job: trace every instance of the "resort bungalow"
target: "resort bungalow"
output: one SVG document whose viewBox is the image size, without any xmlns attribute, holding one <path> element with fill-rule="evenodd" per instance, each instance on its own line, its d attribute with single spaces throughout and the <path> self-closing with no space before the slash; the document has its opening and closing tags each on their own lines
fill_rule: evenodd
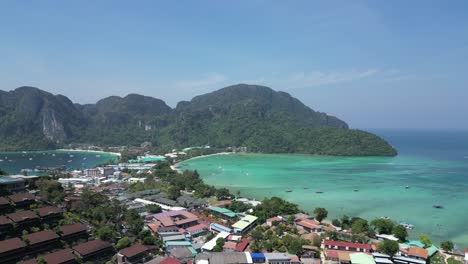
<svg viewBox="0 0 468 264">
<path fill-rule="evenodd" d="M 10 230 L 8 229 L 12 228 L 12 220 L 11 220 L 5 216 L 0 216 L 0 234 L 1 234 L 5 231 Z"/>
<path fill-rule="evenodd" d="M 13 193 L 20 192 L 25 190 L 25 181 L 23 178 L 19 178 L 8 176 L 0 176 L 0 192 L 8 192 Z"/>
<path fill-rule="evenodd" d="M 371 245 L 367 244 L 356 243 L 337 241 L 325 240 L 323 244 L 325 249 L 336 250 L 349 251 L 360 252 L 369 253 L 373 250 L 372 249 Z"/>
<path fill-rule="evenodd" d="M 21 211 L 5 215 L 19 226 L 23 227 L 27 225 L 29 226 L 39 224 L 40 220 L 39 216 L 33 212 L 28 210 L 24 211 Z"/>
<path fill-rule="evenodd" d="M 19 238 L 11 238 L 13 239 L 9 239 L 1 241 L 0 242 L 0 258 L 2 261 L 2 263 L 16 263 L 16 261 L 20 260 L 24 253 L 26 248 L 26 244 Z"/>
<path fill-rule="evenodd" d="M 65 225 L 59 227 L 60 232 L 60 236 L 62 240 L 69 241 L 77 240 L 78 239 L 87 237 L 87 229 L 86 225 L 79 223 L 75 223 L 73 224 Z"/>
<path fill-rule="evenodd" d="M 321 224 L 317 221 L 313 219 L 301 218 L 297 219 L 296 219 L 294 224 L 298 229 L 313 233 L 318 233 L 323 231 L 323 228 Z"/>
<path fill-rule="evenodd" d="M 117 260 L 119 264 L 127 264 L 138 263 L 142 263 L 142 260 L 147 256 L 149 249 L 145 246 L 137 243 L 129 247 L 123 249 L 118 252 L 117 256 Z"/>
<path fill-rule="evenodd" d="M 70 249 L 64 249 L 52 253 L 46 254 L 41 256 L 47 264 L 72 264 L 77 263 L 76 257 L 75 256 Z M 38 263 L 36 259 L 32 259 L 22 262 L 22 264 L 36 264 Z"/>
<path fill-rule="evenodd" d="M 106 255 L 112 253 L 113 249 L 112 245 L 110 243 L 97 239 L 80 244 L 72 248 L 75 254 L 76 255 L 81 258 L 85 261 L 91 259 L 95 259 L 100 257 L 101 256 Z"/>
<path fill-rule="evenodd" d="M 45 206 L 47 207 L 43 207 L 39 208 L 36 210 L 38 215 L 42 218 L 42 220 L 47 222 L 56 220 L 62 217 L 63 212 L 62 209 L 59 208 L 55 206 Z"/>
<path fill-rule="evenodd" d="M 9 200 L 4 197 L 0 197 L 0 213 L 7 213 L 11 211 L 11 206 Z"/>
<path fill-rule="evenodd" d="M 253 228 L 255 227 L 257 219 L 259 219 L 257 217 L 250 215 L 246 215 L 243 217 L 237 222 L 232 225 L 232 227 L 234 231 L 234 233 L 241 234 L 243 234 L 249 231 Z"/>
<path fill-rule="evenodd" d="M 23 236 L 23 241 L 27 242 L 28 248 L 28 253 L 35 253 L 48 250 L 52 248 L 57 241 L 59 240 L 59 236 L 54 232 L 51 230 L 46 230 L 34 233 L 33 233 L 26 235 Z"/>
<path fill-rule="evenodd" d="M 16 194 L 8 196 L 8 198 L 15 206 L 16 207 L 29 207 L 29 205 L 33 204 L 37 201 L 35 201 L 36 197 L 33 195 L 29 193 L 20 193 Z"/>
<path fill-rule="evenodd" d="M 209 206 L 211 207 L 208 207 L 209 213 L 212 215 L 225 220 L 229 220 L 233 219 L 237 217 L 237 214 L 234 212 L 226 208 L 213 206 Z"/>
</svg>

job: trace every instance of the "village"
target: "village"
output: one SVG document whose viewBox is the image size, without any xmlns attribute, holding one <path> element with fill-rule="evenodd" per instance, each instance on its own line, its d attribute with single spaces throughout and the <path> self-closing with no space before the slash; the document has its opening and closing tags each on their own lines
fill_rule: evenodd
<svg viewBox="0 0 468 264">
<path fill-rule="evenodd" d="M 293 264 L 447 264 L 468 263 L 468 249 L 455 249 L 449 240 L 439 248 L 426 236 L 422 234 L 419 240 L 409 240 L 406 228 L 387 219 L 376 219 L 370 222 L 361 218 L 344 216 L 340 219 L 326 220 L 328 212 L 323 208 L 315 208 L 313 215 L 306 214 L 295 205 L 276 197 L 259 201 L 232 194 L 225 188 L 217 189 L 204 183 L 196 172 L 177 172 L 173 164 L 187 154 L 183 151 L 176 151 L 163 155 L 146 155 L 115 164 L 108 164 L 94 168 L 67 172 L 50 177 L 13 175 L 0 177 L 0 263 L 130 263 L 173 264 L 185 263 L 206 264 L 254 263 Z"/>
</svg>

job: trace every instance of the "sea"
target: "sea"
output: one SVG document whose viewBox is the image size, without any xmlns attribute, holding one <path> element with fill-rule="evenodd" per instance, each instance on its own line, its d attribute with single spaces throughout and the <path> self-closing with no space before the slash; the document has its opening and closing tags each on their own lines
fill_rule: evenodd
<svg viewBox="0 0 468 264">
<path fill-rule="evenodd" d="M 62 167 L 67 170 L 71 170 L 91 168 L 97 165 L 110 161 L 118 161 L 118 156 L 109 153 L 72 151 L 60 150 L 54 150 L 52 151 L 33 151 L 11 152 L 0 152 L 0 169 L 6 171 L 10 174 L 23 174 L 25 170 L 27 175 L 41 175 L 42 173 L 37 171 L 38 168 L 49 168 Z"/>
<path fill-rule="evenodd" d="M 362 217 L 370 220 L 381 217 L 387 217 L 399 223 L 403 222 L 414 225 L 409 237 L 416 238 L 421 234 L 428 234 L 436 242 L 451 240 L 460 248 L 468 246 L 468 229 L 467 225 L 468 215 L 468 131 L 372 129 L 368 130 L 384 138 L 398 150 L 399 155 L 395 157 L 341 157 L 281 154 L 243 154 L 221 155 L 191 159 L 178 164 L 179 169 L 197 170 L 206 183 L 219 187 L 226 187 L 234 193 L 240 190 L 241 196 L 262 200 L 266 197 L 277 196 L 298 204 L 305 212 L 312 212 L 315 207 L 326 207 L 329 212 L 328 220 L 346 215 Z"/>
</svg>

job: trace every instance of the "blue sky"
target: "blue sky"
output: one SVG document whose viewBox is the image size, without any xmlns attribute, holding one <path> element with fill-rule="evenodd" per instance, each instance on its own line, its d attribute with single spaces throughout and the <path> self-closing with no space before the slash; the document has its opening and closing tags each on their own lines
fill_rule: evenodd
<svg viewBox="0 0 468 264">
<path fill-rule="evenodd" d="M 163 99 L 171 106 L 182 100 L 232 84 L 241 83 L 261 84 L 290 93 L 312 108 L 338 116 L 356 128 L 468 128 L 468 1 L 260 1 L 254 0 L 232 1 L 33 1 L 0 1 L 0 90 L 10 90 L 23 85 L 35 86 L 54 93 L 61 93 L 80 103 L 92 103 L 105 96 L 139 93 Z"/>
</svg>

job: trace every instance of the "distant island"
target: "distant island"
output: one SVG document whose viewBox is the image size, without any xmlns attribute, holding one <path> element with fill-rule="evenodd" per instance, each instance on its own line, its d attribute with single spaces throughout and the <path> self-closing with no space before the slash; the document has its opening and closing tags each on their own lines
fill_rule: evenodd
<svg viewBox="0 0 468 264">
<path fill-rule="evenodd" d="M 349 129 L 345 122 L 335 117 L 311 109 L 287 93 L 276 91 L 265 86 L 238 84 L 195 97 L 190 101 L 180 101 L 174 109 L 170 107 L 162 100 L 142 95 L 130 94 L 124 97 L 111 96 L 100 100 L 95 104 L 78 105 L 63 95 L 55 95 L 33 87 L 21 87 L 9 92 L 0 91 L 0 151 L 56 149 L 70 143 L 84 143 L 102 146 L 139 145 L 143 142 L 149 142 L 152 146 L 167 150 L 189 146 L 209 145 L 217 148 L 244 147 L 249 152 L 274 153 L 295 153 L 344 156 L 395 156 L 398 152 L 383 139 L 373 134 L 359 130 Z"/>
</svg>

